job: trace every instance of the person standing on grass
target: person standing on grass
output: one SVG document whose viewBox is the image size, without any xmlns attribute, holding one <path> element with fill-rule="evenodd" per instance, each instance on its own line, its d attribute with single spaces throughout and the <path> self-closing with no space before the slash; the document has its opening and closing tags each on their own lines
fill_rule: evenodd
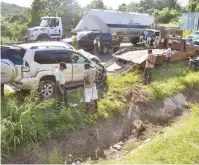
<svg viewBox="0 0 199 165">
<path fill-rule="evenodd" d="M 168 47 L 166 51 L 166 67 L 170 66 L 171 56 L 172 55 L 171 44 L 168 44 Z"/>
<path fill-rule="evenodd" d="M 100 49 L 100 36 L 98 35 L 94 41 L 94 54 L 98 57 L 99 57 Z"/>
<path fill-rule="evenodd" d="M 96 87 L 95 80 L 97 79 L 96 74 L 97 76 L 97 70 L 94 68 L 90 68 L 90 64 L 88 63 L 87 63 L 83 66 L 85 67 L 84 76 L 84 93 L 86 106 L 85 111 L 87 114 L 89 111 L 89 102 L 90 104 L 91 100 L 94 100 L 95 104 L 95 108 L 98 109 L 98 104 L 97 99 L 98 101 L 98 95 Z"/>
<path fill-rule="evenodd" d="M 149 51 L 148 49 L 148 56 L 146 62 L 144 73 L 144 84 L 146 85 L 151 83 L 152 79 L 152 71 L 154 67 L 155 63 L 155 57 L 152 53 L 152 52 L 151 48 Z"/>
<path fill-rule="evenodd" d="M 61 62 L 59 67 L 55 72 L 56 86 L 57 102 L 57 109 L 60 113 L 61 109 L 61 108 L 63 100 L 64 99 L 65 106 L 68 108 L 69 107 L 67 101 L 66 93 L 65 84 L 65 77 L 63 72 L 66 68 L 67 70 L 66 64 L 63 62 Z"/>
</svg>

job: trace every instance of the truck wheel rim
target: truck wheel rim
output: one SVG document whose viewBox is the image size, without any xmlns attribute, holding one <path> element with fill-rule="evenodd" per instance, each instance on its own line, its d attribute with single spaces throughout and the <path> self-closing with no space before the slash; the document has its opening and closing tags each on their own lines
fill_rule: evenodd
<svg viewBox="0 0 199 165">
<path fill-rule="evenodd" d="M 48 97 L 52 96 L 53 92 L 53 86 L 50 84 L 46 84 L 42 87 L 41 92 L 41 93 L 44 98 L 48 98 Z"/>
<path fill-rule="evenodd" d="M 106 47 L 104 47 L 103 50 L 104 53 L 107 53 L 108 52 L 108 48 Z"/>
</svg>

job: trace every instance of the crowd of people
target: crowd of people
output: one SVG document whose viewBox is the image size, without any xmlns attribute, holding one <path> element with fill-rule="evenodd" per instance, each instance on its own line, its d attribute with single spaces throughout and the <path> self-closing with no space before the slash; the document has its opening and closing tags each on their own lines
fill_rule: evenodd
<svg viewBox="0 0 199 165">
<path fill-rule="evenodd" d="M 98 71 L 94 68 L 90 68 L 90 64 L 86 63 L 84 67 L 85 67 L 84 76 L 84 87 L 85 107 L 85 113 L 89 113 L 89 103 L 93 100 L 95 103 L 95 108 L 98 109 L 97 101 L 98 99 L 98 95 L 96 87 L 95 81 L 97 78 L 97 73 Z M 66 67 L 65 63 L 60 63 L 60 67 L 56 70 L 55 74 L 57 87 L 56 89 L 57 91 L 57 103 L 58 111 L 62 110 L 61 109 L 61 103 L 64 99 L 64 105 L 68 108 L 69 106 L 67 102 L 67 96 L 66 91 L 64 87 L 65 81 L 63 73 L 63 70 L 67 68 Z M 155 62 L 156 58 L 153 54 L 152 49 L 149 49 L 148 52 L 148 58 L 147 58 L 145 67 L 144 72 L 144 84 L 146 85 L 151 84 L 152 80 L 152 71 L 155 65 Z M 100 36 L 97 36 L 93 42 L 94 46 L 94 54 L 99 57 L 100 49 Z M 170 65 L 171 55 L 172 53 L 171 48 L 171 44 L 168 44 L 168 48 L 166 50 L 166 68 Z M 158 46 L 158 41 L 155 40 L 154 43 L 155 47 Z M 74 36 L 74 43 L 76 44 L 77 41 Z"/>
</svg>

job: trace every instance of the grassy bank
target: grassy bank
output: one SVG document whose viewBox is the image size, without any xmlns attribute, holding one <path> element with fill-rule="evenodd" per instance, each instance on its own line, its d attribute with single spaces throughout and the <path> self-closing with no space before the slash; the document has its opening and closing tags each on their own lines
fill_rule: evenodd
<svg viewBox="0 0 199 165">
<path fill-rule="evenodd" d="M 165 128 L 164 133 L 156 136 L 149 144 L 144 146 L 143 148 L 122 157 L 117 160 L 112 161 L 100 162 L 106 164 L 195 164 L 199 163 L 199 109 L 198 105 L 192 105 L 191 108 L 192 112 L 187 116 L 184 117 L 169 127 Z"/>
<path fill-rule="evenodd" d="M 83 114 L 84 103 L 83 90 L 82 88 L 69 92 L 69 102 L 71 106 L 68 110 L 65 107 L 60 114 L 57 113 L 56 108 L 56 100 L 54 99 L 43 101 L 33 95 L 25 95 L 21 93 L 8 94 L 5 101 L 1 102 L 2 112 L 1 118 L 2 142 L 2 153 L 5 155 L 9 155 L 21 145 L 32 142 L 35 143 L 39 140 L 49 137 L 55 137 L 66 133 L 67 131 L 80 129 L 88 125 L 92 124 L 101 119 L 106 119 L 114 115 L 123 111 L 128 105 L 128 103 L 124 95 L 127 90 L 134 85 L 138 85 L 144 88 L 149 94 L 150 99 L 161 99 L 167 96 L 170 96 L 178 92 L 181 92 L 186 89 L 199 85 L 199 72 L 192 72 L 188 70 L 186 62 L 180 62 L 173 64 L 167 71 L 163 68 L 158 68 L 154 70 L 153 78 L 154 80 L 150 86 L 142 86 L 142 75 L 139 71 L 135 71 L 121 75 L 113 76 L 108 78 L 108 86 L 100 95 L 99 108 L 98 112 L 92 112 L 88 115 Z"/>
</svg>

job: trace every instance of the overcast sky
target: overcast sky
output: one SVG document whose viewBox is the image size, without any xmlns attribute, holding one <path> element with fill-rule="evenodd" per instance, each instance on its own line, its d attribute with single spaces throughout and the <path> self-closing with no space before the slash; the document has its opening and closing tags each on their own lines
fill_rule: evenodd
<svg viewBox="0 0 199 165">
<path fill-rule="evenodd" d="M 124 3 L 128 4 L 130 2 L 135 1 L 133 2 L 137 2 L 140 0 L 103 0 L 104 4 L 107 6 L 111 7 L 115 9 L 121 4 Z M 33 0 L 0 0 L 1 1 L 3 1 L 9 3 L 17 4 L 17 5 L 26 7 L 30 7 Z M 92 1 L 93 0 L 76 0 L 79 2 L 80 6 L 84 7 Z M 182 2 L 181 4 L 184 6 L 188 3 L 189 0 L 178 0 Z"/>
</svg>

